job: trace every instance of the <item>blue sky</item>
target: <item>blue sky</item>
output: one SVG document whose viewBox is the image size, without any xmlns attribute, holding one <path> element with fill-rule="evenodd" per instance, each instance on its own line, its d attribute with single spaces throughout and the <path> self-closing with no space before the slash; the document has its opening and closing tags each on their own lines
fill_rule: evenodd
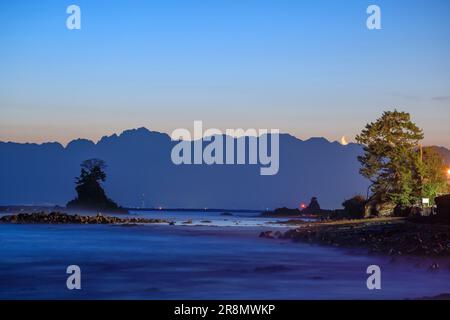
<svg viewBox="0 0 450 320">
<path fill-rule="evenodd" d="M 74 138 L 81 137 L 96 140 L 101 136 L 140 126 L 169 133 L 178 127 L 191 128 L 194 120 L 204 120 L 204 127 L 229 128 L 277 128 L 303 139 L 313 136 L 322 136 L 335 141 L 345 134 L 351 141 L 368 121 L 375 120 L 383 110 L 397 108 L 411 113 L 414 119 L 425 131 L 427 144 L 450 145 L 450 0 L 377 1 L 349 0 L 342 1 L 330 0 L 303 1 L 297 0 L 181 0 L 147 1 L 113 0 L 31 1 L 0 1 L 0 140 L 28 142 L 58 141 L 65 143 Z M 382 12 L 382 30 L 370 31 L 366 28 L 366 7 L 371 4 L 380 5 Z M 82 15 L 82 30 L 66 29 L 66 8 L 71 4 L 80 5 Z"/>
</svg>

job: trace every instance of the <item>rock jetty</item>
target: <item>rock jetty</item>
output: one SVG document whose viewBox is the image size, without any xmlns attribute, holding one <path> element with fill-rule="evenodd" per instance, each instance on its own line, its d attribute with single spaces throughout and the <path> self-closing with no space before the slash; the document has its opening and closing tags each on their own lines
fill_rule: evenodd
<svg viewBox="0 0 450 320">
<path fill-rule="evenodd" d="M 120 218 L 113 216 L 105 216 L 100 213 L 94 216 L 88 216 L 74 215 L 58 212 L 52 212 L 50 213 L 42 212 L 36 213 L 22 213 L 14 215 L 8 215 L 0 218 L 0 223 L 7 224 L 119 224 L 142 223 L 168 223 L 170 222 L 162 219 L 129 218 Z"/>
</svg>

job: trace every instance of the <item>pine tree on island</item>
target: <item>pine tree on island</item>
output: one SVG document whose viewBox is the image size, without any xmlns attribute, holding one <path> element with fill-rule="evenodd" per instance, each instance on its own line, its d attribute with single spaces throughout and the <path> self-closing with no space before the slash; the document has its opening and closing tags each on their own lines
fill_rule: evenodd
<svg viewBox="0 0 450 320">
<path fill-rule="evenodd" d="M 89 159 L 81 162 L 81 171 L 80 176 L 76 178 L 76 186 L 77 198 L 67 203 L 67 208 L 74 209 L 113 211 L 122 211 L 116 203 L 107 197 L 101 183 L 106 180 L 106 175 L 105 171 L 106 167 L 106 163 L 102 160 L 98 159 Z"/>
</svg>

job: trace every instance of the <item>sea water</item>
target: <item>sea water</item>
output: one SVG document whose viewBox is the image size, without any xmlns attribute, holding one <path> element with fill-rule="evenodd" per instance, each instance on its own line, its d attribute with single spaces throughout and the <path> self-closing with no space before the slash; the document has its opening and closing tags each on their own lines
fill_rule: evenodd
<svg viewBox="0 0 450 320">
<path fill-rule="evenodd" d="M 204 213 L 160 213 L 156 214 L 170 216 L 177 221 L 175 226 L 157 225 L 122 226 L 116 225 L 0 225 L 0 299 L 238 299 L 404 299 L 438 295 L 450 292 L 450 260 L 439 261 L 440 269 L 436 271 L 429 271 L 428 266 L 435 261 L 430 259 L 381 257 L 353 251 L 258 237 L 260 232 L 275 229 L 253 215 L 226 217 L 211 213 L 206 219 Z M 382 290 L 367 290 L 367 266 L 376 264 L 382 268 Z M 68 290 L 66 286 L 66 268 L 70 265 L 78 265 L 81 269 L 81 290 Z M 214 224 L 214 216 L 217 220 L 232 219 L 228 225 Z M 189 219 L 193 220 L 193 225 L 184 225 L 180 222 Z M 197 219 L 212 222 L 197 225 Z M 156 213 L 144 213 L 139 216 L 155 216 Z M 233 219 L 240 220 L 241 224 L 235 225 Z"/>
</svg>

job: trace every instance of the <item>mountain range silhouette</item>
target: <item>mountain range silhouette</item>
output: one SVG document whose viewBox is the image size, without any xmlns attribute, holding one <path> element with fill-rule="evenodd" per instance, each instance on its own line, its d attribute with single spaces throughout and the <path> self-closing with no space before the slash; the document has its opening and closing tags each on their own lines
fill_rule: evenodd
<svg viewBox="0 0 450 320">
<path fill-rule="evenodd" d="M 263 210 L 286 206 L 296 208 L 302 202 L 307 202 L 315 195 L 323 208 L 339 208 L 344 200 L 357 194 L 366 194 L 368 181 L 359 175 L 359 164 L 356 157 L 362 153 L 362 148 L 357 144 L 342 145 L 337 142 L 330 142 L 323 138 L 313 138 L 303 141 L 288 134 L 280 134 L 280 166 L 278 174 L 274 176 L 260 176 L 260 165 L 174 165 L 170 156 L 172 148 L 176 143 L 166 134 L 141 128 L 125 131 L 119 135 L 106 136 L 96 143 L 83 139 L 73 140 L 65 147 L 58 143 L 31 144 L 27 143 L 0 142 L 0 205 L 40 205 L 51 204 L 64 205 L 75 196 L 74 181 L 80 170 L 80 162 L 90 158 L 100 158 L 107 162 L 107 178 L 104 187 L 108 195 L 122 206 L 129 207 L 200 208 L 257 209 Z"/>
</svg>

